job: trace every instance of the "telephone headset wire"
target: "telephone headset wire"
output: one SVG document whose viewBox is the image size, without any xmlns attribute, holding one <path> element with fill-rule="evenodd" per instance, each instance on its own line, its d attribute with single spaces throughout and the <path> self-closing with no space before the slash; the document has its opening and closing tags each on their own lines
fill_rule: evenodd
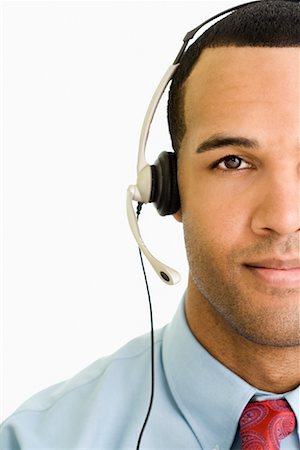
<svg viewBox="0 0 300 450">
<path fill-rule="evenodd" d="M 139 450 L 143 434 L 147 423 L 149 418 L 152 407 L 154 394 L 154 380 L 155 376 L 154 363 L 154 337 L 153 316 L 151 298 L 148 283 L 141 250 L 139 249 L 139 253 L 145 282 L 148 296 L 150 314 L 151 330 L 151 391 L 150 400 L 147 413 L 142 427 L 139 435 L 137 443 L 136 450 Z M 137 220 L 138 221 L 141 210 L 144 203 L 138 202 L 137 208 L 136 212 Z"/>
</svg>

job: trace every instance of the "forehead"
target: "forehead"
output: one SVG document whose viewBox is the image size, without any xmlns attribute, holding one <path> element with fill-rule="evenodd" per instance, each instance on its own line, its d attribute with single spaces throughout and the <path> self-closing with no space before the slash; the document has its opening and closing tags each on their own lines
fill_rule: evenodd
<svg viewBox="0 0 300 450">
<path fill-rule="evenodd" d="M 242 88 L 249 89 L 253 86 L 267 88 L 266 95 L 275 95 L 279 90 L 291 95 L 294 89 L 299 88 L 300 60 L 300 47 L 277 48 L 269 47 L 235 47 L 230 47 L 206 48 L 201 54 L 185 84 L 186 95 L 186 99 L 189 100 L 196 94 L 204 95 L 206 92 L 220 94 L 226 93 L 230 95 L 238 94 Z M 230 92 L 230 90 L 239 87 L 239 92 L 234 91 Z"/>
<path fill-rule="evenodd" d="M 184 111 L 187 134 L 192 131 L 202 134 L 208 127 L 212 132 L 225 131 L 221 127 L 244 129 L 247 133 L 247 127 L 255 127 L 260 129 L 264 126 L 273 132 L 277 129 L 282 131 L 282 124 L 285 123 L 285 135 L 290 132 L 299 139 L 300 95 L 300 47 L 294 48 L 248 47 L 218 47 L 204 50 L 185 83 Z"/>
</svg>

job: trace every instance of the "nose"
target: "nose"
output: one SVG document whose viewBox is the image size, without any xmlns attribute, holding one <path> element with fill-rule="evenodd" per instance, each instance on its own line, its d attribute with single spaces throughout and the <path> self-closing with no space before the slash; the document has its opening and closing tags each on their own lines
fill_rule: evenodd
<svg viewBox="0 0 300 450">
<path fill-rule="evenodd" d="M 278 174 L 265 180 L 260 186 L 260 190 L 257 194 L 258 201 L 252 217 L 251 223 L 252 229 L 256 234 L 263 235 L 271 231 L 275 232 L 279 235 L 287 235 L 300 231 L 300 183 L 299 176 L 287 171 L 284 173 Z"/>
</svg>

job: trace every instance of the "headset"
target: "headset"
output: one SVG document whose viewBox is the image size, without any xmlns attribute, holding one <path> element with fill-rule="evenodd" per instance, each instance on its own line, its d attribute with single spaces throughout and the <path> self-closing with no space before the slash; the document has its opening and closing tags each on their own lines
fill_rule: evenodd
<svg viewBox="0 0 300 450">
<path fill-rule="evenodd" d="M 145 155 L 146 146 L 151 124 L 156 110 L 163 94 L 168 84 L 172 79 L 180 63 L 188 45 L 198 31 L 210 22 L 225 15 L 236 11 L 248 5 L 263 2 L 270 2 L 273 0 L 257 0 L 238 5 L 225 10 L 211 17 L 189 32 L 184 37 L 182 46 L 174 61 L 168 68 L 156 89 L 151 100 L 145 115 L 141 130 L 139 144 L 137 168 L 137 179 L 135 185 L 130 185 L 127 190 L 127 215 L 129 224 L 134 237 L 138 245 L 149 299 L 151 327 L 151 395 L 148 410 L 138 438 L 136 449 L 140 448 L 142 436 L 150 414 L 152 406 L 154 393 L 154 340 L 152 310 L 149 289 L 141 252 L 145 255 L 151 265 L 162 281 L 169 285 L 174 285 L 180 281 L 180 274 L 174 269 L 161 262 L 152 255 L 146 246 L 141 236 L 138 224 L 138 218 L 143 204 L 149 203 L 153 203 L 161 216 L 170 215 L 176 213 L 180 208 L 180 199 L 177 181 L 177 161 L 175 152 L 162 152 L 153 165 L 148 164 Z M 135 214 L 133 207 L 133 201 L 138 202 L 137 213 Z M 285 0 L 286 2 L 299 3 L 299 0 Z"/>
<path fill-rule="evenodd" d="M 200 29 L 208 23 L 224 15 L 235 11 L 248 5 L 271 0 L 257 0 L 232 7 L 219 13 L 208 19 L 186 34 L 183 40 L 183 44 L 173 63 L 168 68 L 160 82 L 151 100 L 146 113 L 141 130 L 139 144 L 137 168 L 137 179 L 135 185 L 130 185 L 127 190 L 127 215 L 129 224 L 134 237 L 140 249 L 148 260 L 162 281 L 169 285 L 174 285 L 180 281 L 180 274 L 174 269 L 156 259 L 150 252 L 142 239 L 132 202 L 135 201 L 141 204 L 151 203 L 153 202 L 159 214 L 163 216 L 173 214 L 179 210 L 180 206 L 180 199 L 177 181 L 177 165 L 176 154 L 173 152 L 162 151 L 153 165 L 148 164 L 145 155 L 146 146 L 151 124 L 156 110 L 162 96 L 168 84 L 172 79 L 181 61 L 187 47 L 190 41 Z M 284 0 L 290 2 L 299 3 L 299 0 Z"/>
</svg>

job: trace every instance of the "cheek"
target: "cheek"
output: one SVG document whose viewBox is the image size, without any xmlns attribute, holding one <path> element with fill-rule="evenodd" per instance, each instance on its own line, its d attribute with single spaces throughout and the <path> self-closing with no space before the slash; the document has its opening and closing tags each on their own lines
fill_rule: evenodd
<svg viewBox="0 0 300 450">
<path fill-rule="evenodd" d="M 190 247 L 195 249 L 191 251 L 195 251 L 200 255 L 211 258 L 220 264 L 222 260 L 227 261 L 227 258 L 231 255 L 235 248 L 240 247 L 243 240 L 241 231 L 239 225 L 228 216 L 225 218 L 212 210 L 201 209 L 192 213 L 183 213 L 183 224 L 185 232 L 185 238 L 189 240 Z"/>
<path fill-rule="evenodd" d="M 206 293 L 208 287 L 213 285 L 218 280 L 225 283 L 232 265 L 229 263 L 233 248 L 235 247 L 235 243 L 229 240 L 225 229 L 218 229 L 210 222 L 203 220 L 197 215 L 193 215 L 185 213 L 183 216 L 183 224 L 185 243 L 190 272 L 195 283 L 199 289 L 203 289 Z"/>
<path fill-rule="evenodd" d="M 246 205 L 243 197 L 233 193 L 232 189 L 225 189 L 221 186 L 210 189 L 208 184 L 204 185 L 200 188 L 192 188 L 191 186 L 186 189 L 182 199 L 182 208 L 183 220 L 185 220 L 194 227 L 200 240 L 204 239 L 214 245 L 224 247 L 232 245 L 238 242 L 241 244 L 245 235 L 249 221 L 249 206 Z"/>
</svg>

